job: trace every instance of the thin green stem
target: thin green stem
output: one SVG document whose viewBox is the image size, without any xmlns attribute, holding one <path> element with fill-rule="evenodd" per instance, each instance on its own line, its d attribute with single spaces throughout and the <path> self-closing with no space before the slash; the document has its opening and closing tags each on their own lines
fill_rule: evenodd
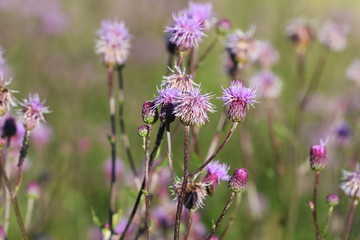
<svg viewBox="0 0 360 240">
<path fill-rule="evenodd" d="M 146 216 L 145 221 L 146 235 L 146 239 L 149 240 L 150 238 L 150 207 L 149 188 L 149 168 L 150 156 L 149 152 L 151 135 L 152 129 L 152 125 L 150 125 L 148 126 L 149 130 L 148 134 L 146 138 L 145 153 L 145 178 L 144 176 L 145 184 L 145 189 L 146 193 L 145 196 Z"/>
<path fill-rule="evenodd" d="M 243 194 L 238 194 L 237 197 L 234 209 L 233 208 L 232 214 L 229 219 L 222 233 L 219 238 L 219 240 L 223 239 L 234 222 L 236 217 L 237 215 L 238 217 L 238 210 L 240 206 L 242 195 Z"/>
<path fill-rule="evenodd" d="M 332 215 L 333 209 L 333 208 L 331 205 L 328 210 L 327 216 L 326 219 L 325 225 L 323 229 L 322 238 L 323 236 L 324 240 L 327 235 L 329 223 Z"/>
</svg>

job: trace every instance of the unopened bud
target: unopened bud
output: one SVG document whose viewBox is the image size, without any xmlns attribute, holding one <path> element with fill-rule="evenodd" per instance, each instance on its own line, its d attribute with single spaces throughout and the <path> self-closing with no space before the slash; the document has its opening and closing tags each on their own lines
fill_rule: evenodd
<svg viewBox="0 0 360 240">
<path fill-rule="evenodd" d="M 310 165 L 312 170 L 319 171 L 324 170 L 327 165 L 327 157 L 326 146 L 323 144 L 319 144 L 321 145 L 315 145 L 311 147 L 310 154 Z"/>
<path fill-rule="evenodd" d="M 39 199 L 41 193 L 41 189 L 39 184 L 35 182 L 32 182 L 28 184 L 27 189 L 27 194 L 29 198 L 38 199 Z"/>
<path fill-rule="evenodd" d="M 148 124 L 153 124 L 157 121 L 159 116 L 158 115 L 158 111 L 156 107 L 154 107 L 154 103 L 152 101 L 148 101 L 143 104 L 142 113 L 142 117 L 144 122 Z"/>
<path fill-rule="evenodd" d="M 245 191 L 247 183 L 248 177 L 248 171 L 244 168 L 240 168 L 236 170 L 235 170 L 234 174 L 231 177 L 229 181 L 229 185 L 228 186 L 231 191 L 237 193 L 241 193 Z"/>
<path fill-rule="evenodd" d="M 220 19 L 217 23 L 216 26 L 216 30 L 219 35 L 226 35 L 229 31 L 231 28 L 231 21 L 229 19 L 223 18 L 224 19 Z"/>
<path fill-rule="evenodd" d="M 138 127 L 137 131 L 140 137 L 147 137 L 149 129 L 148 130 L 148 126 L 144 125 L 139 127 Z"/>
<path fill-rule="evenodd" d="M 329 194 L 328 196 L 327 194 L 326 200 L 327 204 L 331 207 L 333 207 L 337 205 L 338 205 L 340 200 L 338 195 L 336 194 Z"/>
</svg>

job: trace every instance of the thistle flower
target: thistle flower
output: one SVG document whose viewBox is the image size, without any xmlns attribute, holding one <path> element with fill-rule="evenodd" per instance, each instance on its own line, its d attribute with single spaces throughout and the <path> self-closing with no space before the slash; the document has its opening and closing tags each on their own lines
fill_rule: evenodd
<svg viewBox="0 0 360 240">
<path fill-rule="evenodd" d="M 198 86 L 198 85 L 194 83 L 192 74 L 186 74 L 186 73 L 185 69 L 181 69 L 179 66 L 175 66 L 175 68 L 174 69 L 170 69 L 172 73 L 171 75 L 163 77 L 162 86 L 164 86 L 167 88 L 171 88 L 176 89 L 183 92 L 189 92 L 194 86 Z"/>
<path fill-rule="evenodd" d="M 204 205 L 203 201 L 205 200 L 207 193 L 206 189 L 207 185 L 208 184 L 202 183 L 197 183 L 193 181 L 197 178 L 196 177 L 194 178 L 189 180 L 188 184 L 185 190 L 184 206 L 188 209 L 198 209 L 203 207 Z M 176 198 L 181 194 L 182 186 L 183 182 L 179 179 L 176 179 L 175 188 L 173 192 L 174 193 Z"/>
<path fill-rule="evenodd" d="M 179 90 L 172 88 L 164 88 L 166 89 L 162 89 L 158 90 L 158 96 L 155 97 L 154 103 L 155 107 L 160 106 L 161 106 L 160 115 L 160 119 L 162 122 L 166 122 L 170 123 L 174 121 L 175 120 L 175 116 L 173 113 L 176 99 L 180 96 L 180 94 Z"/>
<path fill-rule="evenodd" d="M 215 20 L 214 14 L 213 11 L 213 7 L 211 3 L 201 3 L 189 2 L 189 6 L 187 10 L 187 13 L 190 18 L 194 19 L 200 23 L 200 24 L 206 28 L 210 28 L 213 24 Z"/>
<path fill-rule="evenodd" d="M 26 191 L 29 198 L 37 199 L 39 198 L 41 193 L 41 189 L 40 185 L 36 182 L 30 182 L 27 186 L 27 187 Z"/>
<path fill-rule="evenodd" d="M 44 101 L 40 101 L 39 95 L 37 93 L 33 95 L 30 94 L 28 99 L 24 99 L 22 105 L 23 120 L 23 124 L 26 130 L 30 131 L 34 129 L 41 121 L 45 122 L 44 115 L 45 113 L 49 113 L 51 112 L 47 106 L 44 106 L 45 100 Z"/>
<path fill-rule="evenodd" d="M 238 122 L 243 121 L 246 116 L 248 105 L 253 105 L 256 101 L 254 100 L 255 96 L 255 92 L 252 88 L 248 88 L 242 85 L 241 82 L 237 81 L 232 81 L 232 82 L 229 88 L 223 89 L 223 95 L 221 99 L 225 102 L 224 105 L 229 105 L 228 116 L 228 118 L 232 120 L 234 122 Z"/>
<path fill-rule="evenodd" d="M 197 46 L 202 39 L 202 37 L 206 36 L 204 33 L 204 27 L 198 20 L 189 17 L 186 11 L 182 11 L 177 14 L 173 14 L 174 23 L 171 27 L 166 27 L 165 32 L 168 32 L 170 35 L 169 41 L 177 45 L 178 49 L 181 51 L 185 51 L 189 49 Z"/>
<path fill-rule="evenodd" d="M 155 106 L 153 101 L 147 101 L 143 104 L 142 113 L 142 117 L 144 122 L 148 124 L 154 124 L 158 119 L 158 111 Z"/>
<path fill-rule="evenodd" d="M 344 49 L 346 45 L 347 41 L 346 37 L 349 31 L 349 27 L 348 26 L 339 24 L 331 21 L 327 21 L 319 31 L 318 36 L 319 41 L 324 45 L 330 48 L 331 50 L 336 51 L 340 51 Z"/>
<path fill-rule="evenodd" d="M 351 172 L 344 170 L 342 170 L 342 175 L 341 180 L 343 181 L 340 185 L 340 187 L 348 197 L 355 199 L 360 199 L 360 164 L 358 163 L 357 162 L 355 171 Z"/>
<path fill-rule="evenodd" d="M 235 170 L 234 174 L 231 177 L 229 181 L 229 185 L 228 186 L 231 191 L 235 193 L 242 193 L 246 188 L 248 177 L 248 171 L 244 168 L 240 168 L 236 170 Z"/>
<path fill-rule="evenodd" d="M 182 93 L 176 100 L 176 105 L 174 109 L 174 113 L 176 117 L 179 117 L 181 122 L 185 125 L 191 125 L 196 124 L 198 125 L 205 124 L 206 121 L 208 121 L 208 112 L 214 112 L 214 105 L 208 101 L 213 97 L 209 93 L 202 95 L 200 92 L 200 88 L 194 88 L 187 92 Z"/>
<path fill-rule="evenodd" d="M 126 61 L 129 55 L 130 41 L 131 36 L 128 31 L 126 27 L 124 22 L 118 22 L 104 21 L 101 24 L 101 28 L 97 32 L 98 38 L 96 42 L 95 50 L 97 54 L 101 56 L 101 60 L 105 65 L 110 66 L 123 65 Z"/>
<path fill-rule="evenodd" d="M 346 75 L 348 79 L 353 81 L 357 83 L 358 84 L 360 84 L 360 60 L 358 59 L 357 59 L 352 62 L 352 63 L 348 68 L 346 72 Z"/>
<path fill-rule="evenodd" d="M 266 41 L 262 41 L 259 48 L 259 55 L 258 62 L 262 68 L 269 68 L 273 66 L 279 59 L 279 54 L 277 50 L 268 42 Z"/>
<path fill-rule="evenodd" d="M 12 106 L 16 106 L 15 97 L 14 99 L 13 94 L 15 91 L 8 89 L 7 86 L 11 83 L 12 79 L 10 78 L 5 78 L 2 72 L 0 72 L 0 116 L 2 116 L 6 114 L 9 110 L 11 105 Z"/>
<path fill-rule="evenodd" d="M 328 194 L 326 198 L 326 200 L 327 204 L 331 207 L 333 207 L 337 205 L 338 205 L 340 200 L 338 195 L 336 194 Z"/>
<path fill-rule="evenodd" d="M 312 170 L 316 171 L 320 171 L 324 169 L 327 165 L 327 153 L 325 143 L 321 141 L 320 145 L 313 145 L 310 150 L 310 166 Z"/>
<path fill-rule="evenodd" d="M 254 26 L 246 32 L 241 31 L 243 30 L 237 29 L 234 33 L 229 35 L 226 41 L 226 48 L 232 60 L 236 63 L 242 65 L 256 61 L 258 59 L 260 51 L 260 41 L 254 39 L 253 36 L 255 30 Z"/>
<path fill-rule="evenodd" d="M 221 181 L 228 181 L 230 177 L 228 173 L 230 167 L 226 164 L 222 164 L 218 161 L 215 161 L 210 163 L 207 167 L 207 175 L 203 181 L 204 183 L 208 184 L 207 191 L 210 196 L 213 192 L 220 182 Z"/>
<path fill-rule="evenodd" d="M 229 19 L 225 18 L 218 20 L 216 24 L 216 29 L 218 34 L 223 35 L 227 34 L 228 32 L 231 28 L 231 21 Z"/>
<path fill-rule="evenodd" d="M 269 70 L 262 70 L 250 78 L 250 81 L 252 85 L 257 91 L 257 92 L 261 98 L 277 98 L 279 95 L 281 91 L 282 87 L 282 82 L 279 77 Z"/>
<path fill-rule="evenodd" d="M 309 44 L 313 41 L 315 36 L 315 32 L 313 28 L 309 23 L 308 21 L 302 18 L 297 18 L 290 21 L 285 30 L 286 35 L 290 38 L 295 45 L 296 51 L 299 53 L 304 53 L 306 50 Z"/>
</svg>

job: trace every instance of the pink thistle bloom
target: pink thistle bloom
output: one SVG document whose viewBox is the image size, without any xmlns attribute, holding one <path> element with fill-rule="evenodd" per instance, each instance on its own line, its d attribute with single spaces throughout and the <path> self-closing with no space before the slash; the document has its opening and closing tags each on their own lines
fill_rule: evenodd
<svg viewBox="0 0 360 240">
<path fill-rule="evenodd" d="M 359 84 L 360 84 L 360 60 L 358 59 L 357 59 L 352 62 L 352 63 L 348 68 L 346 72 L 346 74 L 347 78 L 354 81 Z"/>
<path fill-rule="evenodd" d="M 310 150 L 310 166 L 312 170 L 316 171 L 320 171 L 326 168 L 327 164 L 327 156 L 326 143 L 325 143 L 321 141 L 320 145 L 313 145 Z"/>
<path fill-rule="evenodd" d="M 38 199 L 39 199 L 41 193 L 41 189 L 40 185 L 36 182 L 30 182 L 27 186 L 26 191 L 29 198 Z"/>
<path fill-rule="evenodd" d="M 244 86 L 243 85 L 240 81 L 232 81 L 232 82 L 229 88 L 223 89 L 223 95 L 221 99 L 225 102 L 224 105 L 229 105 L 228 118 L 235 122 L 238 122 L 243 121 L 246 116 L 246 112 L 249 105 L 253 106 L 253 103 L 256 103 L 255 98 L 255 92 L 252 88 L 248 88 Z"/>
<path fill-rule="evenodd" d="M 180 118 L 181 122 L 185 125 L 191 125 L 195 124 L 200 125 L 205 124 L 206 121 L 208 121 L 208 112 L 215 112 L 215 106 L 208 101 L 213 97 L 209 93 L 202 95 L 200 92 L 200 88 L 193 88 L 188 92 L 184 92 L 178 97 L 176 101 L 176 105 L 174 111 L 175 116 Z"/>
<path fill-rule="evenodd" d="M 108 158 L 105 162 L 103 167 L 105 176 L 109 179 L 111 179 L 112 163 L 112 162 L 111 158 Z M 115 174 L 117 178 L 119 178 L 122 172 L 123 167 L 122 164 L 121 160 L 117 158 L 115 162 Z"/>
<path fill-rule="evenodd" d="M 251 27 L 248 31 L 244 32 L 238 28 L 234 33 L 229 35 L 226 41 L 226 48 L 230 55 L 233 61 L 240 64 L 240 65 L 244 65 L 248 63 L 251 63 L 257 60 L 259 56 L 261 42 L 253 38 L 254 33 L 255 31 L 255 27 Z"/>
<path fill-rule="evenodd" d="M 47 125 L 45 124 L 40 124 L 39 127 L 35 128 L 32 132 L 31 137 L 35 145 L 39 148 L 41 148 L 45 146 L 51 140 L 53 133 L 52 129 Z"/>
<path fill-rule="evenodd" d="M 235 170 L 229 181 L 229 185 L 228 186 L 231 191 L 237 193 L 241 193 L 244 191 L 245 191 L 248 179 L 248 171 L 244 168 L 238 168 L 240 169 Z"/>
<path fill-rule="evenodd" d="M 349 31 L 349 27 L 348 26 L 339 24 L 331 21 L 327 21 L 319 31 L 318 36 L 318 38 L 320 42 L 334 51 L 340 51 L 344 49 L 346 45 L 347 41 L 346 37 Z"/>
<path fill-rule="evenodd" d="M 204 27 L 198 20 L 189 17 L 186 11 L 182 11 L 177 14 L 173 14 L 174 23 L 171 27 L 166 27 L 165 32 L 169 32 L 169 41 L 173 43 L 177 46 L 180 51 L 185 51 L 191 48 L 198 46 L 198 44 L 202 39 L 202 37 L 206 36 L 204 33 Z"/>
<path fill-rule="evenodd" d="M 216 19 L 215 19 L 213 11 L 213 7 L 211 3 L 203 3 L 189 2 L 189 6 L 187 10 L 188 16 L 198 21 L 199 23 L 207 28 L 210 28 L 214 23 Z"/>
<path fill-rule="evenodd" d="M 207 167 L 207 175 L 203 181 L 205 183 L 209 184 L 208 189 L 208 193 L 211 194 L 220 183 L 220 181 L 228 181 L 230 177 L 228 174 L 228 172 L 230 168 L 227 164 L 223 163 L 222 165 L 219 161 L 215 161 L 210 163 Z"/>
<path fill-rule="evenodd" d="M 326 200 L 327 204 L 331 207 L 333 207 L 337 205 L 338 205 L 340 200 L 338 195 L 336 194 L 328 194 L 326 198 Z"/>
<path fill-rule="evenodd" d="M 171 88 L 164 88 L 166 89 L 162 89 L 158 90 L 158 96 L 155 97 L 154 103 L 154 107 L 161 106 L 160 115 L 160 120 L 163 122 L 172 122 L 176 119 L 173 113 L 174 108 L 176 99 L 179 98 L 181 93 L 177 89 Z"/>
<path fill-rule="evenodd" d="M 186 73 L 185 69 L 181 69 L 180 67 L 176 66 L 175 65 L 175 69 L 171 69 L 172 74 L 168 76 L 163 76 L 162 86 L 164 86 L 167 88 L 173 88 L 183 92 L 189 92 L 194 86 L 198 86 L 198 85 L 194 83 L 192 74 L 186 74 Z"/>
<path fill-rule="evenodd" d="M 357 162 L 355 171 L 351 172 L 344 170 L 342 170 L 342 175 L 341 180 L 343 181 L 340 185 L 340 187 L 345 193 L 348 197 L 355 199 L 360 199 L 360 164 L 358 163 Z"/>
<path fill-rule="evenodd" d="M 30 131 L 34 129 L 41 121 L 45 122 L 44 114 L 46 113 L 50 113 L 51 112 L 47 106 L 44 106 L 45 100 L 44 101 L 40 101 L 39 95 L 37 93 L 33 95 L 30 94 L 28 99 L 24 99 L 22 105 L 23 120 L 23 124 L 26 130 Z"/>
<path fill-rule="evenodd" d="M 285 30 L 286 35 L 292 40 L 296 46 L 296 50 L 300 53 L 304 53 L 306 51 L 307 47 L 314 38 L 315 33 L 313 28 L 306 19 L 301 18 L 297 18 L 290 21 Z"/>
<path fill-rule="evenodd" d="M 259 57 L 257 61 L 258 61 L 262 68 L 269 68 L 275 64 L 279 59 L 279 54 L 277 50 L 268 42 L 266 41 L 262 41 L 264 42 L 261 42 L 259 50 Z"/>
<path fill-rule="evenodd" d="M 124 22 L 118 22 L 104 21 L 101 24 L 101 28 L 97 32 L 98 38 L 96 42 L 95 50 L 97 54 L 101 56 L 101 59 L 103 63 L 110 66 L 119 65 L 123 65 L 126 61 L 129 55 L 130 43 L 131 36 L 128 31 L 126 27 Z"/>
<path fill-rule="evenodd" d="M 269 70 L 262 70 L 250 78 L 251 85 L 252 84 L 261 98 L 277 98 L 279 95 L 281 91 L 282 87 L 282 82 L 279 77 Z"/>
</svg>

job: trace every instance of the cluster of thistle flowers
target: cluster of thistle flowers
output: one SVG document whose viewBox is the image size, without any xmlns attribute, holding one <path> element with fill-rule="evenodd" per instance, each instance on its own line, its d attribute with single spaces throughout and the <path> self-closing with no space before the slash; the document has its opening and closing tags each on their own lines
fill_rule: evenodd
<svg viewBox="0 0 360 240">
<path fill-rule="evenodd" d="M 5 171 L 1 174 L 4 179 L 6 178 L 10 179 L 10 184 L 14 185 L 17 184 L 16 188 L 10 185 L 12 191 L 18 192 L 21 182 L 19 184 L 19 173 L 28 171 L 31 165 L 29 160 L 23 161 L 18 161 L 21 157 L 25 159 L 28 146 L 30 141 L 34 143 L 35 147 L 39 149 L 43 148 L 47 143 L 51 136 L 51 129 L 46 125 L 40 122 L 45 122 L 44 115 L 50 112 L 49 108 L 44 105 L 44 101 L 41 101 L 38 94 L 30 94 L 29 98 L 25 99 L 21 102 L 15 99 L 14 94 L 18 92 L 8 88 L 12 81 L 9 68 L 4 58 L 4 52 L 0 46 L 0 101 L 1 151 L 2 167 Z M 2 180 L 5 186 L 1 189 L 7 190 L 0 194 L 5 204 L 4 213 L 5 221 L 1 225 L 1 231 L 6 237 L 8 233 L 10 212 L 10 199 L 14 196 L 10 196 L 9 189 Z M 26 189 L 29 204 L 39 198 L 41 192 L 39 183 L 34 181 L 29 183 Z M 13 114 L 11 112 L 19 103 L 20 109 Z M 27 218 L 31 217 L 28 214 Z"/>
</svg>

